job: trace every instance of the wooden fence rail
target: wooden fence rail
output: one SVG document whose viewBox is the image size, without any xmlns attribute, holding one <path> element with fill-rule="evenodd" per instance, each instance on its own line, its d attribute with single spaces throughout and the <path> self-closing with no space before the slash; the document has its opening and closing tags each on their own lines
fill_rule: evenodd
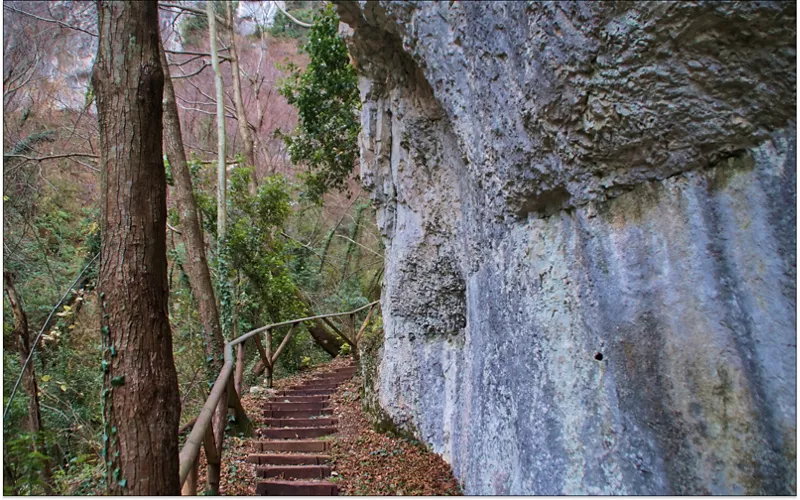
<svg viewBox="0 0 800 500">
<path fill-rule="evenodd" d="M 200 451 L 204 447 L 208 466 L 206 491 L 215 491 L 218 487 L 222 450 L 216 448 L 212 421 L 215 412 L 227 393 L 226 407 L 233 410 L 237 426 L 247 435 L 252 435 L 253 429 L 240 401 L 245 359 L 245 342 L 253 338 L 266 371 L 268 386 L 272 387 L 273 370 L 277 361 L 299 324 L 310 321 L 321 320 L 325 322 L 349 344 L 356 360 L 358 356 L 358 345 L 375 308 L 379 307 L 379 301 L 376 301 L 349 312 L 327 314 L 281 322 L 260 327 L 242 335 L 226 344 L 224 350 L 224 364 L 205 402 L 179 455 L 180 466 L 179 471 L 183 495 L 197 495 L 198 477 L 197 470 Z M 275 352 L 271 352 L 272 332 L 278 328 L 289 325 L 290 329 Z M 351 325 L 351 334 L 346 335 L 330 321 L 330 318 L 349 316 Z M 360 328 L 356 331 L 355 324 L 356 314 L 366 309 L 370 309 Z M 263 346 L 260 336 L 263 332 L 267 342 Z M 233 353 L 234 346 L 237 351 L 235 359 Z"/>
</svg>

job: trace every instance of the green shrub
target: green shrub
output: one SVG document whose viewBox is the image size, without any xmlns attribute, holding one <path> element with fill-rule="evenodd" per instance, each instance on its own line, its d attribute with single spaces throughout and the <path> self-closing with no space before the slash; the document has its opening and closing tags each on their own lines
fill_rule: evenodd
<svg viewBox="0 0 800 500">
<path fill-rule="evenodd" d="M 339 19 L 332 6 L 328 5 L 316 18 L 302 49 L 311 58 L 306 70 L 301 70 L 292 64 L 286 65 L 290 75 L 280 84 L 279 91 L 298 110 L 299 125 L 291 135 L 283 135 L 292 164 L 304 164 L 308 169 L 304 175 L 306 191 L 304 195 L 312 201 L 321 202 L 322 195 L 331 190 L 346 190 L 358 156 L 357 138 L 360 128 L 360 100 L 355 69 L 351 64 L 344 40 L 338 34 Z"/>
</svg>

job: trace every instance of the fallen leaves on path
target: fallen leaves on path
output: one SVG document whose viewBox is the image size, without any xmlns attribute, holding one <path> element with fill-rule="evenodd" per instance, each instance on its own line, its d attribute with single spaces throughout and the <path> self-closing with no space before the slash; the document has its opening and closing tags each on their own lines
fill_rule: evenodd
<svg viewBox="0 0 800 500">
<path fill-rule="evenodd" d="M 339 421 L 337 434 L 328 438 L 332 440 L 332 479 L 339 487 L 339 495 L 460 495 L 460 489 L 447 462 L 415 440 L 386 435 L 374 431 L 362 412 L 359 395 L 363 380 L 357 376 L 340 386 L 330 399 L 334 414 Z M 226 435 L 224 446 L 219 495 L 254 496 L 258 480 L 255 465 L 247 462 L 247 456 L 254 451 L 252 442 L 255 438 Z M 274 382 L 274 390 L 260 388 L 242 396 L 242 404 L 255 428 L 262 427 L 264 423 L 263 407 L 269 397 L 278 390 L 285 389 L 352 363 L 350 358 L 337 358 L 330 362 Z M 201 492 L 205 485 L 206 463 L 202 450 L 199 460 L 198 485 Z"/>
<path fill-rule="evenodd" d="M 251 441 L 259 438 L 245 438 L 227 435 L 225 440 L 221 474 L 219 494 L 229 496 L 255 496 L 258 480 L 256 473 L 256 464 L 248 463 L 247 459 L 248 455 L 255 452 Z M 264 387 L 244 395 L 241 399 L 244 408 L 254 427 L 259 428 L 264 426 L 264 413 L 263 408 L 269 397 L 275 394 L 279 390 L 286 389 L 342 367 L 348 366 L 353 362 L 348 358 L 337 358 L 332 361 L 278 380 L 274 380 L 273 389 L 269 389 Z M 205 458 L 201 455 L 198 485 L 205 486 Z"/>
<path fill-rule="evenodd" d="M 359 390 L 362 385 L 362 377 L 357 377 L 340 386 L 331 399 L 331 405 L 339 422 L 339 433 L 333 437 L 332 455 L 334 462 L 333 470 L 338 474 L 334 479 L 339 486 L 339 495 L 460 495 L 460 490 L 449 465 L 439 456 L 429 451 L 416 440 L 385 435 L 374 431 L 364 416 L 360 403 Z"/>
</svg>

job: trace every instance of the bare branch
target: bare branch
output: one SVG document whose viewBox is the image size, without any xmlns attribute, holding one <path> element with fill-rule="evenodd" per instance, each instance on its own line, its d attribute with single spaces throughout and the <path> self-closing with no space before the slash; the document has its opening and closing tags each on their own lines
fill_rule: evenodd
<svg viewBox="0 0 800 500">
<path fill-rule="evenodd" d="M 372 253 L 378 257 L 383 261 L 384 257 L 371 249 L 357 242 L 346 236 L 340 234 L 336 234 L 334 235 L 345 239 L 355 244 Z"/>
<path fill-rule="evenodd" d="M 93 154 L 83 153 L 69 153 L 65 154 L 40 157 L 30 157 L 25 155 L 13 154 L 4 154 L 3 157 L 6 158 L 21 158 L 30 161 L 39 161 L 64 158 L 79 157 L 99 158 L 99 156 Z"/>
<path fill-rule="evenodd" d="M 196 56 L 194 56 L 184 61 L 180 62 L 169 62 L 169 65 L 172 66 L 180 67 L 192 62 L 204 56 L 200 55 Z"/>
<path fill-rule="evenodd" d="M 180 55 L 191 55 L 201 57 L 209 57 L 212 56 L 208 53 L 192 51 L 177 51 L 166 49 L 165 50 L 166 53 Z M 230 61 L 229 57 L 219 56 L 220 61 Z M 228 49 L 220 49 L 220 51 Z"/>
<path fill-rule="evenodd" d="M 182 104 L 178 103 L 176 103 L 181 109 L 189 111 L 194 111 L 209 115 L 216 115 L 216 113 L 215 112 L 211 112 L 197 108 L 183 106 Z M 233 115 L 229 113 L 226 113 L 226 118 L 228 118 L 236 120 L 236 116 Z M 174 80 L 178 77 L 173 77 Z"/>
<path fill-rule="evenodd" d="M 199 74 L 211 65 L 207 64 L 209 63 L 203 62 L 203 64 L 199 69 L 192 73 L 175 76 L 172 77 L 172 80 L 189 78 L 190 77 L 195 76 Z"/>
<path fill-rule="evenodd" d="M 181 5 L 169 3 L 161 2 L 158 7 L 163 7 L 174 8 L 185 11 L 194 13 L 205 17 L 206 13 L 204 10 L 188 6 Z M 227 28 L 230 28 L 230 26 L 224 19 L 220 17 L 215 15 L 216 22 Z"/>
<path fill-rule="evenodd" d="M 186 81 L 195 88 L 200 94 L 208 99 L 216 104 L 216 99 L 210 96 L 206 93 L 198 86 L 191 80 Z M 235 110 L 229 106 L 224 107 L 228 113 L 235 113 Z M 235 117 L 229 116 L 230 117 L 236 119 Z"/>
<path fill-rule="evenodd" d="M 299 26 L 307 28 L 310 28 L 314 25 L 300 21 L 291 15 L 277 2 L 273 1 L 276 7 L 287 17 L 292 21 Z"/>
<path fill-rule="evenodd" d="M 16 8 L 10 4 L 4 1 L 3 7 L 20 14 L 25 15 L 38 20 L 45 22 L 57 24 L 62 27 L 79 31 L 91 36 L 95 37 L 99 36 L 95 33 L 91 32 L 79 27 L 70 25 L 61 21 L 53 19 L 44 18 Z"/>
</svg>

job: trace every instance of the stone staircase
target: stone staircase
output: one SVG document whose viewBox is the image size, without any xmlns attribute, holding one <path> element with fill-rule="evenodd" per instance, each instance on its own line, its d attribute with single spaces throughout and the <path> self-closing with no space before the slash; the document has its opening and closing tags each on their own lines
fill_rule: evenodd
<svg viewBox="0 0 800 500">
<path fill-rule="evenodd" d="M 257 453 L 250 454 L 247 461 L 257 464 L 257 476 L 264 479 L 259 482 L 255 491 L 259 495 L 303 495 L 338 495 L 337 485 L 325 479 L 331 476 L 330 458 L 326 453 L 330 441 L 318 439 L 336 432 L 338 421 L 332 417 L 332 410 L 328 406 L 329 397 L 341 383 L 353 377 L 357 369 L 354 365 L 332 371 L 290 389 L 280 391 L 277 396 L 271 397 L 265 407 L 266 426 L 257 431 L 260 439 L 253 444 Z"/>
</svg>

